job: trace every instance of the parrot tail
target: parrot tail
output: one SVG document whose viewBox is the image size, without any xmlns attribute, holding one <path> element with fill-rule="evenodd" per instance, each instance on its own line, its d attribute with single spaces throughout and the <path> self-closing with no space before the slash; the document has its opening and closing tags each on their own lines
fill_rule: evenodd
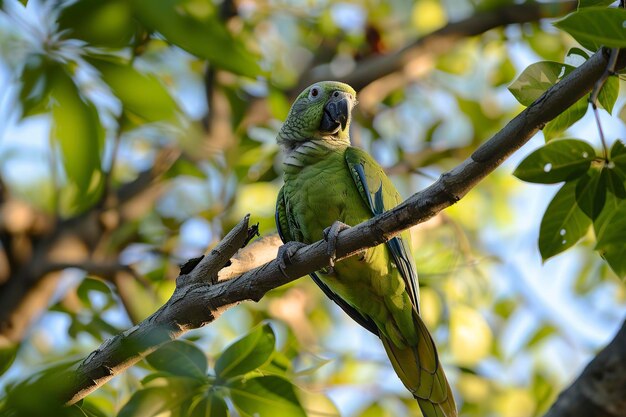
<svg viewBox="0 0 626 417">
<path fill-rule="evenodd" d="M 418 313 L 414 310 L 413 317 L 417 332 L 418 338 L 417 344 L 412 346 L 398 347 L 388 338 L 381 335 L 381 339 L 395 371 L 403 383 L 417 400 L 424 417 L 457 417 L 457 411 L 453 395 L 438 357 L 435 345 L 430 334 Z"/>
</svg>

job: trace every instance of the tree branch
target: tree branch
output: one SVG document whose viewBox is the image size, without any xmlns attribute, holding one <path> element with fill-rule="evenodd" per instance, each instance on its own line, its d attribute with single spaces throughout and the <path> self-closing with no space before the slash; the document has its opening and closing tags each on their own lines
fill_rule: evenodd
<svg viewBox="0 0 626 417">
<path fill-rule="evenodd" d="M 475 36 L 497 27 L 538 21 L 543 18 L 552 18 L 564 15 L 577 7 L 577 1 L 563 1 L 552 3 L 527 2 L 522 4 L 511 4 L 491 10 L 478 13 L 460 21 L 451 23 L 436 31 L 428 34 L 392 53 L 373 57 L 359 61 L 354 71 L 340 78 L 330 70 L 330 66 L 326 65 L 314 68 L 302 76 L 298 84 L 292 91 L 297 94 L 309 85 L 317 81 L 328 79 L 335 79 L 349 84 L 358 91 L 372 82 L 392 73 L 399 71 L 409 62 L 417 56 L 422 57 L 434 54 L 440 55 L 451 49 L 460 38 Z"/>
<path fill-rule="evenodd" d="M 10 255 L 12 235 L 0 225 L 0 239 L 10 264 L 10 275 L 6 282 L 0 283 L 0 341 L 20 342 L 32 322 L 47 308 L 50 299 L 56 290 L 60 274 L 45 270 L 51 265 L 60 266 L 65 263 L 69 265 L 92 262 L 88 252 L 106 237 L 103 233 L 102 214 L 103 208 L 95 207 L 90 210 L 77 216 L 59 221 L 48 219 L 45 231 L 35 241 L 29 234 L 27 242 L 32 245 L 32 255 L 25 257 L 29 261 L 15 262 Z M 157 195 L 153 191 L 157 179 L 169 169 L 179 156 L 179 151 L 167 148 L 161 151 L 150 169 L 141 173 L 135 180 L 121 186 L 117 191 L 115 208 L 121 208 L 125 217 L 132 217 L 133 213 L 140 212 L 139 205 L 149 205 Z M 140 199 L 149 194 L 153 199 Z"/>
<path fill-rule="evenodd" d="M 216 280 L 218 272 L 223 269 L 228 261 L 257 231 L 256 227 L 248 227 L 249 215 L 247 215 L 224 239 L 187 274 L 181 274 L 177 279 L 175 291 L 168 302 L 141 323 L 106 341 L 96 350 L 80 363 L 73 378 L 72 391 L 68 396 L 69 404 L 73 404 L 156 349 L 161 345 L 178 337 L 186 331 L 200 327 L 218 317 L 228 306 L 215 304 L 209 299 L 203 299 L 206 290 L 219 289 L 218 285 L 211 285 L 211 281 Z M 239 303 L 239 299 L 230 304 Z"/>
<path fill-rule="evenodd" d="M 587 366 L 573 384 L 560 394 L 557 400 L 544 417 L 620 417 L 626 415 L 626 320 L 615 337 Z"/>
<path fill-rule="evenodd" d="M 281 270 L 277 259 L 242 274 L 236 278 L 211 284 L 219 272 L 242 244 L 251 237 L 247 215 L 209 255 L 187 274 L 179 277 L 176 290 L 168 302 L 142 323 L 105 342 L 85 359 L 75 371 L 73 382 L 66 398 L 69 404 L 73 404 L 163 344 L 194 328 L 202 326 L 215 320 L 222 312 L 244 300 L 258 301 L 270 290 L 329 265 L 326 242 L 319 241 L 298 250 L 285 270 Z M 340 233 L 337 243 L 337 257 L 342 259 L 361 250 L 381 244 L 406 228 L 424 221 L 458 201 L 480 181 L 497 167 L 511 154 L 524 144 L 544 125 L 589 92 L 606 67 L 608 58 L 606 51 L 600 51 L 545 93 L 492 138 L 481 146 L 463 163 L 440 177 L 434 184 L 412 196 L 396 208 Z M 620 53 L 616 70 L 626 67 L 626 53 Z"/>
</svg>

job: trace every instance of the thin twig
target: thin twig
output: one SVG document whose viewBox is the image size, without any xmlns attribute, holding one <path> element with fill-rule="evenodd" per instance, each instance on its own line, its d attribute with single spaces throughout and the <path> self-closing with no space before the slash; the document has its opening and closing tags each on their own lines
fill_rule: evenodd
<svg viewBox="0 0 626 417">
<path fill-rule="evenodd" d="M 606 69 L 602 75 L 595 84 L 589 99 L 592 106 L 599 134 L 603 148 L 603 158 L 606 165 L 608 162 L 608 146 L 603 131 L 601 123 L 597 104 L 599 95 L 602 88 L 610 76 L 615 75 L 615 69 L 619 52 L 619 48 L 611 48 L 610 54 Z"/>
<path fill-rule="evenodd" d="M 124 117 L 123 104 L 120 114 L 116 118 L 116 126 L 113 141 L 113 147 L 111 153 L 111 160 L 108 168 L 103 172 L 104 176 L 104 193 L 102 197 L 101 204 L 106 205 L 108 197 L 115 195 L 115 191 L 113 188 L 113 173 L 118 156 L 122 133 L 122 125 Z"/>
<path fill-rule="evenodd" d="M 52 132 L 52 130 L 49 135 L 49 143 L 50 151 L 49 155 L 50 175 L 50 180 L 54 191 L 51 196 L 52 200 L 52 205 L 53 213 L 58 219 L 59 213 L 59 202 L 60 186 L 58 178 L 57 163 L 58 163 L 57 156 L 57 148 L 56 148 Z"/>
</svg>

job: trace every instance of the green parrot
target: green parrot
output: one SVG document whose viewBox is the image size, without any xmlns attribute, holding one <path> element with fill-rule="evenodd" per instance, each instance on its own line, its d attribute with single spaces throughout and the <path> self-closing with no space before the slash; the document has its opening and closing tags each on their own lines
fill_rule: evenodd
<svg viewBox="0 0 626 417">
<path fill-rule="evenodd" d="M 278 256 L 283 269 L 300 246 L 324 239 L 328 241 L 332 267 L 310 274 L 322 291 L 357 322 L 380 338 L 395 370 L 400 379 L 417 400 L 424 417 L 451 417 L 457 415 L 454 399 L 439 359 L 434 342 L 420 315 L 417 275 L 411 252 L 410 234 L 406 231 L 384 244 L 364 251 L 334 264 L 335 242 L 341 229 L 358 224 L 398 205 L 402 201 L 393 184 L 373 158 L 363 151 L 350 146 L 349 130 L 352 110 L 357 102 L 355 89 L 341 82 L 326 81 L 316 83 L 307 88 L 297 97 L 276 139 L 284 152 L 284 184 L 278 195 L 276 213 L 277 229 L 284 243 Z"/>
</svg>

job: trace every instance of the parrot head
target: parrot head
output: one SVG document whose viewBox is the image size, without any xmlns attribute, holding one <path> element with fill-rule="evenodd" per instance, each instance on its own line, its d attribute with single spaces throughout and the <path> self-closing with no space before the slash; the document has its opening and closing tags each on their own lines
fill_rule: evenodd
<svg viewBox="0 0 626 417">
<path fill-rule="evenodd" d="M 296 99 L 278 135 L 278 143 L 288 150 L 296 148 L 302 143 L 313 140 L 322 141 L 330 145 L 342 143 L 349 144 L 349 131 L 352 109 L 357 103 L 355 90 L 347 84 L 333 81 L 322 81 L 314 84 L 305 89 Z"/>
</svg>

